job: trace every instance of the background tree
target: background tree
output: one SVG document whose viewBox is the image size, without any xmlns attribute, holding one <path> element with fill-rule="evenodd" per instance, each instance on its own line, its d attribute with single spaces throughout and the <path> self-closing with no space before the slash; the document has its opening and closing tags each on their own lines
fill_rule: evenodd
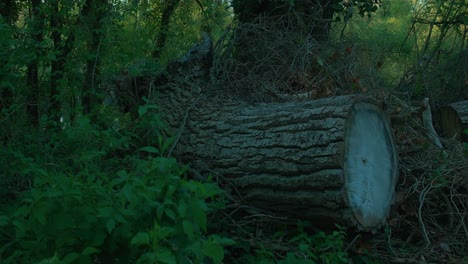
<svg viewBox="0 0 468 264">
<path fill-rule="evenodd" d="M 88 57 L 86 61 L 86 65 L 85 76 L 83 84 L 82 97 L 83 113 L 88 114 L 93 113 L 93 111 L 96 107 L 98 101 L 97 97 L 98 93 L 97 89 L 100 85 L 100 75 L 102 44 L 101 46 L 105 33 L 104 22 L 109 15 L 110 7 L 108 1 L 99 1 L 87 0 L 83 7 L 83 13 L 86 27 L 88 30 L 87 34 L 88 36 L 87 45 Z"/>
<path fill-rule="evenodd" d="M 0 35 L 2 35 L 5 40 L 0 43 L 1 47 L 0 48 L 7 51 L 11 49 L 11 45 L 13 42 L 13 32 L 12 28 L 18 17 L 18 13 L 19 9 L 17 2 L 13 0 L 6 0 L 1 2 L 0 3 L 0 17 L 2 26 Z M 8 58 L 7 56 L 0 56 L 1 77 L 2 81 L 0 81 L 0 110 L 4 108 L 9 108 L 12 102 L 13 98 L 13 88 L 8 77 L 10 71 L 9 67 Z"/>
<path fill-rule="evenodd" d="M 43 9 L 44 4 L 39 0 L 31 0 L 31 3 L 29 13 L 30 32 L 32 37 L 31 42 L 32 59 L 28 66 L 27 83 L 30 90 L 29 93 L 29 98 L 27 104 L 27 109 L 31 123 L 37 127 L 39 123 L 40 114 L 39 109 L 40 88 L 39 71 L 39 64 L 43 54 L 43 48 L 42 48 L 44 37 L 44 27 L 45 23 Z"/>
<path fill-rule="evenodd" d="M 152 53 L 152 57 L 157 60 L 160 56 L 165 46 L 168 34 L 169 34 L 169 27 L 172 16 L 179 3 L 179 0 L 172 0 L 168 1 L 165 1 L 162 8 L 160 24 L 159 31 L 155 39 L 155 46 Z"/>
</svg>

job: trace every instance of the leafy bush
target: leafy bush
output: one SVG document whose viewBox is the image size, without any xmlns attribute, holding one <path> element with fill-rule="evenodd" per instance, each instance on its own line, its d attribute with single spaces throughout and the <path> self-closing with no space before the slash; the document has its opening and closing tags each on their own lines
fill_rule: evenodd
<svg viewBox="0 0 468 264">
<path fill-rule="evenodd" d="M 307 234 L 299 225 L 298 233 L 293 238 L 289 240 L 290 243 L 294 243 L 297 247 L 296 251 L 292 253 L 288 253 L 284 261 L 277 262 L 282 264 L 303 263 L 316 263 L 316 262 L 329 264 L 334 263 L 348 263 L 348 255 L 344 250 L 344 241 L 345 235 L 344 231 L 340 229 L 329 234 L 326 234 L 321 231 L 313 235 Z"/>
<path fill-rule="evenodd" d="M 218 190 L 214 185 L 185 180 L 181 177 L 185 169 L 177 165 L 175 160 L 158 157 L 139 162 L 133 172 L 122 170 L 112 179 L 99 180 L 92 184 L 71 176 L 63 175 L 55 175 L 36 181 L 35 187 L 24 195 L 15 211 L 9 211 L 7 216 L 2 216 L 2 224 L 7 232 L 2 234 L 12 238 L 8 244 L 2 248 L 2 253 L 9 252 L 5 261 L 27 263 L 28 261 L 57 260 L 61 263 L 90 262 L 95 258 L 123 263 L 148 260 L 152 262 L 181 263 L 185 258 L 200 260 L 209 255 L 218 264 L 223 256 L 222 244 L 230 241 L 214 236 L 204 237 L 207 226 L 207 213 L 209 208 L 205 200 L 218 194 Z"/>
<path fill-rule="evenodd" d="M 187 167 L 179 165 L 175 159 L 162 157 L 157 147 L 140 145 L 137 135 L 129 129 L 125 131 L 102 129 L 85 117 L 80 117 L 74 126 L 55 133 L 38 132 L 39 137 L 28 137 L 31 143 L 11 141 L 0 152 L 0 158 L 8 161 L 11 166 L 1 165 L 3 174 L 12 177 L 24 177 L 30 180 L 31 187 L 18 193 L 18 198 L 0 206 L 0 262 L 7 263 L 199 263 L 209 259 L 215 263 L 220 263 L 224 256 L 224 245 L 233 244 L 231 240 L 207 233 L 207 215 L 212 209 L 211 203 L 217 200 L 221 190 L 214 184 L 198 182 L 185 178 Z M 148 130 L 157 131 L 164 130 L 157 116 L 154 112 L 148 120 L 143 118 Z M 158 142 L 167 147 L 161 135 Z"/>
</svg>

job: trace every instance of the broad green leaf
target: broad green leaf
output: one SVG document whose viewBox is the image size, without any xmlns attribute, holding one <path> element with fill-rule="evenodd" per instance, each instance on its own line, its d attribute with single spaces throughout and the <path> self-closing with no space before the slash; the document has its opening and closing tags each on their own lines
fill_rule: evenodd
<svg viewBox="0 0 468 264">
<path fill-rule="evenodd" d="M 237 243 L 233 240 L 229 238 L 221 238 L 217 236 L 216 237 L 215 239 L 214 237 L 215 242 L 219 243 L 220 245 L 229 246 L 236 244 Z"/>
<path fill-rule="evenodd" d="M 98 213 L 97 216 L 100 217 L 106 218 L 110 217 L 113 213 L 114 209 L 112 207 L 106 206 L 104 206 L 98 209 Z"/>
<path fill-rule="evenodd" d="M 175 231 L 176 230 L 172 227 L 165 226 L 161 227 L 156 230 L 156 234 L 159 240 L 160 239 L 164 239 L 170 236 L 174 235 Z M 179 232 L 181 231 L 176 231 Z"/>
<path fill-rule="evenodd" d="M 0 226 L 6 226 L 8 224 L 9 220 L 10 219 L 6 216 L 0 216 Z"/>
<path fill-rule="evenodd" d="M 310 246 L 306 244 L 302 243 L 298 245 L 299 249 L 299 250 L 303 252 L 309 250 Z"/>
<path fill-rule="evenodd" d="M 214 241 L 206 240 L 208 241 L 204 241 L 202 249 L 202 251 L 204 254 L 212 259 L 214 263 L 221 263 L 224 257 L 224 251 L 223 247 L 218 244 L 213 242 Z"/>
<path fill-rule="evenodd" d="M 162 247 L 157 249 L 159 250 L 156 252 L 157 256 L 156 257 L 158 262 L 169 264 L 176 264 L 176 259 L 174 255 L 168 248 Z"/>
<path fill-rule="evenodd" d="M 100 251 L 96 248 L 92 247 L 86 247 L 82 252 L 81 254 L 84 255 L 90 255 L 98 252 Z"/>
<path fill-rule="evenodd" d="M 138 195 L 134 193 L 134 188 L 132 188 L 131 182 L 128 182 L 122 187 L 121 192 L 124 196 L 128 202 L 133 202 L 135 197 Z"/>
<path fill-rule="evenodd" d="M 49 207 L 47 203 L 39 203 L 39 204 L 34 207 L 33 206 L 32 215 L 33 217 L 38 220 L 38 222 L 42 225 L 46 224 L 47 220 L 46 219 L 47 212 L 49 208 L 47 207 Z"/>
<path fill-rule="evenodd" d="M 193 240 L 194 238 L 194 231 L 193 224 L 190 222 L 186 220 L 183 220 L 182 224 L 183 230 L 185 234 L 189 239 L 189 240 Z"/>
<path fill-rule="evenodd" d="M 323 67 L 324 66 L 324 62 L 323 59 L 322 59 L 319 57 L 317 57 L 317 61 L 319 65 Z"/>
<path fill-rule="evenodd" d="M 174 141 L 175 139 L 175 137 L 169 137 L 171 138 L 167 138 L 163 143 L 161 147 L 161 152 L 164 153 L 167 151 Z"/>
<path fill-rule="evenodd" d="M 132 238 L 131 243 L 133 245 L 145 245 L 149 244 L 150 239 L 149 236 L 148 232 L 139 232 Z"/>
<path fill-rule="evenodd" d="M 171 209 L 169 208 L 165 208 L 164 213 L 165 211 L 165 213 L 170 219 L 175 221 L 176 217 L 176 216 L 175 212 Z"/>
<path fill-rule="evenodd" d="M 178 206 L 177 209 L 180 216 L 180 217 L 185 218 L 186 216 L 187 209 L 187 205 L 183 202 L 181 201 Z"/>
<path fill-rule="evenodd" d="M 204 203 L 205 202 L 199 201 L 197 202 L 192 203 L 192 207 L 191 207 L 195 223 L 205 232 L 207 231 L 207 217 L 206 212 L 199 203 Z"/>
<path fill-rule="evenodd" d="M 144 151 L 149 153 L 160 154 L 160 151 L 156 148 L 151 146 L 147 146 L 139 149 L 141 150 L 139 151 Z"/>
<path fill-rule="evenodd" d="M 71 228 L 72 228 L 75 226 L 75 222 L 74 218 L 67 212 L 63 211 L 53 215 L 53 217 L 50 222 L 53 224 L 55 229 L 58 230 L 65 230 Z"/>
<path fill-rule="evenodd" d="M 165 207 L 162 203 L 161 205 L 157 206 L 156 213 L 157 219 L 160 220 L 161 220 L 162 216 L 165 211 Z"/>
<path fill-rule="evenodd" d="M 62 263 L 72 263 L 79 258 L 80 255 L 78 254 L 79 253 L 74 252 L 70 253 L 65 256 L 61 262 Z"/>
<path fill-rule="evenodd" d="M 125 170 L 121 170 L 116 173 L 117 175 L 118 176 L 125 179 L 128 178 L 127 172 Z"/>
<path fill-rule="evenodd" d="M 116 223 L 114 219 L 112 218 L 110 219 L 106 222 L 106 228 L 108 233 L 111 234 L 114 229 L 116 225 Z"/>
<path fill-rule="evenodd" d="M 46 259 L 44 259 L 38 262 L 37 264 L 42 264 L 59 263 L 68 263 L 64 261 L 66 260 L 65 259 L 61 261 L 59 259 L 57 255 L 57 253 L 55 253 L 53 257 Z M 72 253 L 72 254 L 76 254 L 77 255 L 76 253 Z M 75 258 L 76 259 L 78 256 L 75 257 Z"/>
<path fill-rule="evenodd" d="M 107 232 L 105 230 L 101 229 L 97 230 L 93 230 L 88 232 L 92 232 L 92 239 L 88 245 L 89 246 L 93 246 L 98 248 L 103 245 L 105 240 L 107 236 Z"/>
<path fill-rule="evenodd" d="M 138 259 L 136 263 L 139 264 L 153 263 L 157 263 L 156 258 L 156 254 L 153 252 L 149 252 L 141 255 Z"/>
</svg>

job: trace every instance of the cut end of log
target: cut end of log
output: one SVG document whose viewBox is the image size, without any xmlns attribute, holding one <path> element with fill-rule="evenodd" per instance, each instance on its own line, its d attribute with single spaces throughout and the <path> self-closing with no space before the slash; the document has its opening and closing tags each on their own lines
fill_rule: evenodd
<svg viewBox="0 0 468 264">
<path fill-rule="evenodd" d="M 464 129 L 468 129 L 468 100 L 465 100 L 440 108 L 437 114 L 438 121 L 441 132 L 441 136 L 448 138 L 454 138 L 458 140 L 468 142 L 468 135 L 464 133 Z"/>
<path fill-rule="evenodd" d="M 396 183 L 398 175 L 398 164 L 397 151 L 393 139 L 391 127 L 387 117 L 383 110 L 374 104 L 363 102 L 357 102 L 351 109 L 347 123 L 345 141 L 344 160 L 344 188 L 348 204 L 352 211 L 357 224 L 361 229 L 368 230 L 373 230 L 381 226 L 385 221 L 393 201 Z"/>
</svg>

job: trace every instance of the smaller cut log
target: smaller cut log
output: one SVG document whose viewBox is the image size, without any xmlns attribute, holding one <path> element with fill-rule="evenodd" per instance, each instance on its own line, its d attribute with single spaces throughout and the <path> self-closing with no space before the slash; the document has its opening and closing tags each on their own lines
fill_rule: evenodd
<svg viewBox="0 0 468 264">
<path fill-rule="evenodd" d="M 464 132 L 468 127 L 468 100 L 464 100 L 456 103 L 451 104 L 447 106 L 440 108 L 437 115 L 438 117 L 439 126 L 441 131 L 441 136 L 448 138 L 454 138 L 458 140 L 468 142 L 468 135 Z"/>
</svg>

